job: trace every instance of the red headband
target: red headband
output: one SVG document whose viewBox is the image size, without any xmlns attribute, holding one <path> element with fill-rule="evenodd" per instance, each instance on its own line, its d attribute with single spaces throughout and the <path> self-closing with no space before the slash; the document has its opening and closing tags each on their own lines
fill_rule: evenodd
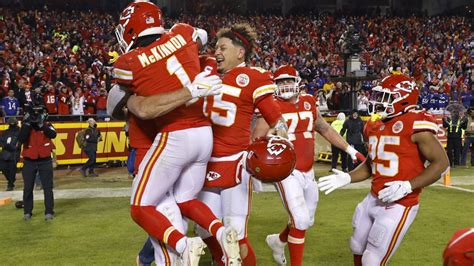
<svg viewBox="0 0 474 266">
<path fill-rule="evenodd" d="M 242 35 L 239 33 L 235 31 L 232 31 L 233 34 L 243 43 L 245 47 L 250 49 L 250 44 L 248 40 Z"/>
</svg>

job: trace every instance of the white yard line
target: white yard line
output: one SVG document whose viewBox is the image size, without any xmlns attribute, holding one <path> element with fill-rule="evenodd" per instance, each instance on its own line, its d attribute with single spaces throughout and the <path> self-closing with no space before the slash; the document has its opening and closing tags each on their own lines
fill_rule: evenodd
<svg viewBox="0 0 474 266">
<path fill-rule="evenodd" d="M 458 190 L 466 192 L 473 193 L 474 193 L 474 190 L 472 189 L 468 189 L 454 186 L 450 185 L 451 186 L 446 186 L 442 184 L 436 184 L 438 183 L 432 185 L 442 187 Z"/>
</svg>

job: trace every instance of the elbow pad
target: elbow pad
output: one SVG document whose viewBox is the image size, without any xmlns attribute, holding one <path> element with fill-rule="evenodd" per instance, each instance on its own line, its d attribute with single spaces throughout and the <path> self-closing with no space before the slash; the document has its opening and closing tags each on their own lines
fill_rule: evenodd
<svg viewBox="0 0 474 266">
<path fill-rule="evenodd" d="M 124 120 L 125 118 L 125 114 L 123 110 L 126 105 L 129 98 L 131 94 L 127 87 L 119 85 L 120 84 L 115 84 L 111 89 L 109 92 L 107 99 L 107 114 L 115 119 Z"/>
</svg>

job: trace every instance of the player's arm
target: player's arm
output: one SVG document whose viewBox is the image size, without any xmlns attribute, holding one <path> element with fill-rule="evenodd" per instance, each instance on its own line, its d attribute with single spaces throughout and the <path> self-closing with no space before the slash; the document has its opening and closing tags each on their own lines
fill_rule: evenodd
<svg viewBox="0 0 474 266">
<path fill-rule="evenodd" d="M 338 132 L 328 124 L 318 112 L 316 121 L 314 126 L 314 130 L 322 135 L 327 141 L 333 145 L 349 154 L 352 160 L 356 162 L 359 160 L 364 162 L 365 157 L 346 142 Z"/>
<path fill-rule="evenodd" d="M 255 126 L 252 133 L 252 141 L 253 141 L 258 138 L 266 136 L 268 132 L 270 129 L 270 127 L 263 117 L 260 116 L 262 115 L 257 115 L 257 118 Z"/>
<path fill-rule="evenodd" d="M 282 116 L 281 112 L 279 107 L 273 99 L 272 94 L 268 94 L 261 97 L 256 104 L 256 106 L 259 110 L 264 120 L 268 124 L 269 128 L 265 135 L 274 135 L 285 138 L 288 138 L 288 128 L 286 122 Z"/>
<path fill-rule="evenodd" d="M 420 175 L 410 181 L 412 189 L 422 188 L 427 186 L 435 182 L 439 179 L 445 174 L 448 169 L 449 165 L 449 161 L 445 152 L 444 149 L 435 135 L 431 132 L 427 131 L 423 131 L 412 135 L 412 141 L 417 144 L 419 150 L 426 160 L 428 160 L 430 163 Z"/>
</svg>

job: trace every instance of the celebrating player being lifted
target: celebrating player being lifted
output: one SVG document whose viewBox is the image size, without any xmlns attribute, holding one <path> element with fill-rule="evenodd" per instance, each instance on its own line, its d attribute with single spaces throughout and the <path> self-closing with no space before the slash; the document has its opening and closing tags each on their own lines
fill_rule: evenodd
<svg viewBox="0 0 474 266">
<path fill-rule="evenodd" d="M 237 24 L 227 28 L 221 29 L 217 34 L 217 41 L 215 54 L 218 72 L 222 74 L 223 86 L 222 94 L 206 98 L 206 113 L 213 124 L 214 146 L 211 159 L 208 165 L 208 172 L 204 189 L 199 198 L 208 205 L 218 217 L 223 217 L 224 224 L 236 228 L 240 247 L 240 254 L 244 265 L 256 265 L 256 257 L 247 237 L 247 223 L 250 212 L 252 189 L 252 181 L 244 166 L 244 162 L 251 137 L 250 127 L 254 111 L 258 107 L 264 118 L 272 127 L 268 133 L 275 134 L 286 137 L 286 126 L 277 105 L 273 102 L 272 95 L 275 87 L 270 73 L 260 68 L 245 66 L 249 60 L 257 37 L 254 29 L 247 24 Z M 215 238 L 211 236 L 199 227 L 198 232 L 211 250 L 214 260 L 219 266 L 221 254 Z"/>
<path fill-rule="evenodd" d="M 133 183 L 131 203 L 131 215 L 135 222 L 157 241 L 153 241 L 156 250 L 161 250 L 158 241 L 168 244 L 181 255 L 185 265 L 197 265 L 204 244 L 200 238 L 187 238 L 183 229 L 175 228 L 170 221 L 171 217 L 158 207 L 173 195 L 177 205 L 168 206 L 175 209 L 178 207 L 182 214 L 208 229 L 216 236 L 223 249 L 232 245 L 238 250 L 237 242 L 228 243 L 226 234 L 235 235 L 235 231 L 224 229 L 222 224 L 205 205 L 195 198 L 203 185 L 206 168 L 212 149 L 212 131 L 209 122 L 202 112 L 202 101 L 193 101 L 183 106 L 183 99 L 197 98 L 218 93 L 221 86 L 221 80 L 207 71 L 200 73 L 197 42 L 200 32 L 187 24 L 176 24 L 169 32 L 164 32 L 161 10 L 154 4 L 142 1 L 132 3 L 122 12 L 116 34 L 124 53 L 114 64 L 114 75 L 119 84 L 126 86 L 139 97 L 130 98 L 128 108 L 141 119 L 157 118 L 149 122 L 155 124 L 156 136 L 152 145 L 144 157 Z M 155 101 L 162 101 L 176 96 L 176 101 L 169 101 L 169 105 L 160 105 L 158 109 Z"/>
<path fill-rule="evenodd" d="M 352 222 L 354 230 L 350 242 L 350 247 L 354 255 L 354 265 L 386 265 L 398 247 L 411 224 L 415 219 L 419 206 L 419 198 L 422 188 L 434 183 L 448 170 L 449 164 L 447 156 L 436 136 L 438 127 L 433 117 L 426 112 L 413 110 L 416 106 L 419 94 L 419 90 L 412 78 L 402 75 L 392 75 L 383 79 L 380 85 L 373 88 L 374 101 L 371 101 L 370 112 L 373 117 L 365 126 L 364 133 L 369 143 L 369 157 L 367 161 L 349 173 L 344 172 L 334 169 L 335 174 L 319 179 L 320 190 L 328 194 L 334 190 L 350 183 L 359 182 L 372 177 L 372 185 L 371 190 L 362 202 L 357 205 Z M 425 168 L 426 159 L 430 164 Z"/>
<path fill-rule="evenodd" d="M 274 101 L 279 107 L 288 126 L 288 137 L 293 144 L 297 157 L 295 170 L 284 180 L 275 184 L 290 217 L 288 224 L 280 234 L 268 235 L 266 241 L 273 253 L 273 258 L 278 265 L 286 265 L 284 249 L 287 242 L 289 248 L 291 265 L 302 265 L 305 237 L 305 231 L 313 225 L 318 199 L 318 187 L 314 177 L 313 165 L 314 157 L 314 131 L 318 132 L 333 145 L 347 152 L 354 161 L 365 160 L 364 156 L 358 152 L 343 139 L 321 116 L 317 110 L 316 100 L 312 95 L 300 94 L 299 85 L 300 78 L 298 72 L 291 66 L 283 65 L 274 74 L 274 79 L 277 85 L 274 95 Z M 254 133 L 254 138 L 264 135 L 268 130 L 268 124 L 259 116 Z"/>
</svg>

